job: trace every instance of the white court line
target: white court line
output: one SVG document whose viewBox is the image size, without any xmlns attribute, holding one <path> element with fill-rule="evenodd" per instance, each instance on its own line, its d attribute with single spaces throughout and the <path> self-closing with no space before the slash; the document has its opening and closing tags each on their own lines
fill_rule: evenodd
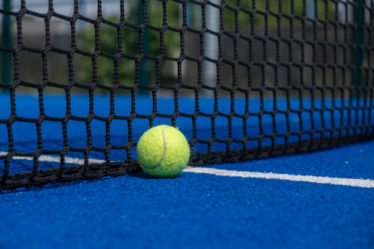
<svg viewBox="0 0 374 249">
<path fill-rule="evenodd" d="M 353 187 L 370 188 L 374 188 L 374 180 L 368 179 L 339 178 L 333 177 L 314 176 L 306 175 L 295 175 L 287 174 L 256 172 L 245 171 L 227 170 L 211 168 L 201 167 L 187 167 L 183 172 L 202 174 L 207 174 L 219 176 L 237 177 L 246 178 L 254 178 L 274 180 L 279 180 L 299 182 L 305 182 L 321 184 L 327 184 L 349 186 Z M 38 161 L 60 163 L 60 157 L 50 156 L 40 156 Z M 65 157 L 65 163 L 73 164 L 84 165 L 84 159 L 69 157 Z M 33 160 L 33 157 L 18 156 L 11 158 L 17 160 Z M 90 158 L 88 163 L 105 163 L 105 160 L 95 159 Z M 6 152 L 0 152 L 0 156 L 3 156 L 7 154 Z"/>
<path fill-rule="evenodd" d="M 38 161 L 45 162 L 51 162 L 60 163 L 60 157 L 43 155 L 39 157 Z M 65 163 L 72 164 L 84 165 L 84 160 L 80 158 L 66 157 L 65 158 Z M 17 160 L 29 160 L 27 161 L 33 160 L 33 157 L 25 156 L 14 156 L 16 157 L 12 157 L 12 159 Z M 107 162 L 105 160 L 95 159 L 89 158 L 89 163 L 103 163 Z M 4 156 L 8 154 L 5 152 L 0 152 L 0 156 Z"/>
<path fill-rule="evenodd" d="M 374 188 L 374 180 L 368 179 L 337 178 L 333 177 L 312 176 L 308 175 L 298 175 L 284 174 L 274 173 L 252 172 L 245 171 L 227 170 L 217 169 L 213 168 L 193 167 L 188 167 L 183 171 L 186 172 L 201 174 L 207 174 L 219 176 L 237 177 L 246 178 L 254 178 L 276 180 L 280 180 L 300 182 L 305 182 L 323 184 L 341 185 L 346 186 L 366 188 Z"/>
</svg>

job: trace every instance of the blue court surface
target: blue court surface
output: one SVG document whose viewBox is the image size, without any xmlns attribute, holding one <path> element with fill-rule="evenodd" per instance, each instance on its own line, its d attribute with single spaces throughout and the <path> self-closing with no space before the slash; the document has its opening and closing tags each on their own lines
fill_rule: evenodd
<svg viewBox="0 0 374 249">
<path fill-rule="evenodd" d="M 374 141 L 367 141 L 321 151 L 252 161 L 188 167 L 179 177 L 171 179 L 152 179 L 142 173 L 130 174 L 118 177 L 105 177 L 97 180 L 45 185 L 41 187 L 4 191 L 0 195 L 0 248 L 233 248 L 374 248 Z M 344 124 L 349 127 L 372 126 L 371 113 L 362 112 L 360 108 L 348 114 L 338 108 L 336 112 L 331 112 L 311 114 L 307 110 L 299 116 L 292 112 L 287 116 L 280 114 L 276 116 L 265 115 L 263 122 L 265 136 L 273 133 L 274 117 L 277 133 L 282 134 L 289 130 L 296 135 L 301 129 L 306 131 L 323 127 L 327 130 Z M 32 153 L 37 147 L 37 134 L 32 124 L 27 122 L 14 122 L 14 135 L 15 151 Z M 97 116 L 92 122 L 93 144 L 98 147 L 105 146 L 105 123 L 99 119 L 109 114 L 109 97 L 102 96 L 95 99 L 94 111 Z M 50 121 L 42 126 L 43 146 L 55 151 L 61 147 L 61 123 Z M 30 119 L 39 117 L 39 100 L 37 96 L 19 95 L 16 110 L 17 116 Z M 160 99 L 155 108 L 149 98 L 137 99 L 136 112 L 148 115 L 156 108 L 167 115 L 175 112 L 171 99 Z M 66 112 L 66 101 L 64 96 L 46 96 L 44 100 L 45 112 L 49 117 L 62 118 Z M 255 100 L 247 104 L 240 100 L 234 102 L 223 98 L 218 105 L 219 113 L 230 113 L 231 104 L 241 114 L 245 112 L 245 106 L 249 105 L 250 113 L 259 113 L 261 101 Z M 280 99 L 277 104 L 265 99 L 264 107 L 270 114 L 275 106 L 277 110 L 311 108 L 312 103 L 307 101 L 300 103 L 295 99 L 288 101 Z M 70 147 L 85 146 L 86 127 L 77 121 L 73 121 L 68 132 Z M 127 144 L 127 127 L 126 122 L 112 121 L 111 143 Z M 79 118 L 88 114 L 89 103 L 87 98 L 75 95 L 72 99 L 71 112 Z M 32 162 L 27 156 L 15 158 L 11 163 L 11 174 L 32 170 Z M 197 121 L 199 140 L 209 139 L 211 120 L 203 118 Z M 121 116 L 129 115 L 130 97 L 117 98 L 115 113 Z M 193 98 L 181 99 L 179 112 L 189 114 L 196 112 L 196 104 Z M 11 113 L 9 97 L 0 94 L 0 103 L 4 108 L 0 113 L 0 119 L 7 119 Z M 187 138 L 191 138 L 191 120 L 187 116 L 177 120 L 177 126 L 185 133 Z M 8 137 L 5 125 L 0 125 L 0 153 L 5 154 L 8 148 Z M 259 121 L 254 114 L 248 121 L 246 129 L 256 138 L 259 133 Z M 135 141 L 148 127 L 148 120 L 138 119 L 134 129 Z M 209 98 L 200 102 L 199 112 L 212 114 L 214 104 Z M 40 162 L 41 169 L 53 168 L 59 165 L 51 154 Z M 233 119 L 234 137 L 239 140 L 243 134 L 242 119 Z M 217 136 L 226 139 L 227 118 L 216 119 L 216 125 L 221 129 Z M 315 101 L 312 105 L 323 106 L 345 106 L 346 102 Z M 123 151 L 115 151 L 110 155 L 112 160 L 126 160 Z M 92 160 L 103 160 L 103 155 L 97 151 L 89 155 Z M 196 144 L 195 152 L 205 152 L 205 144 Z M 155 119 L 155 124 L 162 123 L 170 124 L 170 118 Z M 77 153 L 68 156 L 78 162 L 83 156 Z M 246 146 L 253 147 L 259 146 L 255 140 L 250 140 Z M 274 139 L 276 144 L 284 143 L 285 136 Z M 364 102 L 358 101 L 348 105 L 367 106 Z M 301 138 L 296 136 L 287 137 L 291 143 Z M 225 147 L 218 143 L 213 149 L 218 151 Z M 264 139 L 263 146 L 271 145 L 271 140 Z M 348 129 L 340 133 L 356 132 Z M 307 131 L 302 139 L 309 139 Z M 233 149 L 242 145 L 233 143 Z M 325 120 L 318 122 L 322 114 Z M 315 134 L 316 138 L 325 134 Z"/>
</svg>

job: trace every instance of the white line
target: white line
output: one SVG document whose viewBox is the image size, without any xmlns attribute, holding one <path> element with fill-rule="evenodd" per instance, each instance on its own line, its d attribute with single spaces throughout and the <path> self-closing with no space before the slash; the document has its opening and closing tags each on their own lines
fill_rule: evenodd
<svg viewBox="0 0 374 249">
<path fill-rule="evenodd" d="M 38 158 L 38 161 L 60 163 L 60 157 L 54 156 L 49 156 L 43 155 Z M 69 157 L 65 157 L 65 163 L 72 164 L 84 165 L 84 159 L 78 158 Z M 27 161 L 33 160 L 33 157 L 27 156 L 14 156 L 16 157 L 12 157 L 12 159 L 17 160 L 29 160 Z M 103 163 L 107 162 L 105 160 L 95 159 L 89 158 L 89 163 Z M 5 156 L 8 154 L 5 152 L 0 152 L 0 156 Z"/>
<path fill-rule="evenodd" d="M 184 172 L 196 173 L 201 174 L 207 174 L 219 176 L 237 177 L 246 178 L 252 178 L 269 179 L 290 181 L 301 182 L 305 182 L 323 184 L 341 185 L 346 186 L 366 188 L 374 188 L 374 180 L 368 179 L 358 179 L 344 178 L 326 177 L 318 176 L 300 175 L 280 174 L 276 173 L 250 172 L 246 171 L 226 170 L 210 168 L 194 167 L 187 167 Z"/>
<path fill-rule="evenodd" d="M 300 182 L 305 182 L 323 184 L 341 185 L 346 186 L 366 188 L 374 188 L 374 180 L 368 179 L 337 178 L 335 177 L 309 176 L 311 175 L 295 175 L 274 173 L 254 172 L 243 171 L 229 170 L 225 170 L 212 168 L 198 167 L 187 167 L 183 172 L 202 174 L 207 174 L 219 176 L 237 177 L 246 178 L 254 178 L 276 180 L 280 180 Z M 60 157 L 52 156 L 40 156 L 38 160 L 45 162 L 51 162 L 60 163 Z M 71 164 L 84 165 L 84 160 L 80 158 L 65 157 L 65 162 Z M 33 160 L 33 157 L 20 156 L 16 156 L 11 159 L 18 160 Z M 105 160 L 95 159 L 89 158 L 89 163 L 105 163 Z M 0 151 L 0 156 L 4 156 L 8 153 Z"/>
</svg>

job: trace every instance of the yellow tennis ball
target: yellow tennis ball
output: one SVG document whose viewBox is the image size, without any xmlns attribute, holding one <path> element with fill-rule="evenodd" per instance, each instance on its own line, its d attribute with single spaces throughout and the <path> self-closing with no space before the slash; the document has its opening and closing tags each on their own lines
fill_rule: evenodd
<svg viewBox="0 0 374 249">
<path fill-rule="evenodd" d="M 150 129 L 143 134 L 140 139 L 137 146 L 137 158 L 141 168 L 151 176 L 156 177 L 176 177 L 186 166 L 190 157 L 190 147 L 184 135 L 176 128 L 166 125 L 159 125 Z"/>
</svg>

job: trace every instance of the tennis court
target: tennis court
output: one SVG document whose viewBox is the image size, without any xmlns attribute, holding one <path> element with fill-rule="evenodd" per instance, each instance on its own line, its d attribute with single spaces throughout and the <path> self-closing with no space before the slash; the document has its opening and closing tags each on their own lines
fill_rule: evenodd
<svg viewBox="0 0 374 249">
<path fill-rule="evenodd" d="M 270 248 L 374 248 L 374 2 L 366 0 L 294 0 L 190 1 L 169 0 L 127 1 L 27 1 L 3 0 L 0 7 L 1 28 L 0 139 L 0 248 Z M 136 146 L 142 134 L 150 128 L 162 124 L 177 127 L 186 137 L 192 154 L 187 166 L 176 178 L 153 178 L 142 171 L 138 164 Z"/>
</svg>

